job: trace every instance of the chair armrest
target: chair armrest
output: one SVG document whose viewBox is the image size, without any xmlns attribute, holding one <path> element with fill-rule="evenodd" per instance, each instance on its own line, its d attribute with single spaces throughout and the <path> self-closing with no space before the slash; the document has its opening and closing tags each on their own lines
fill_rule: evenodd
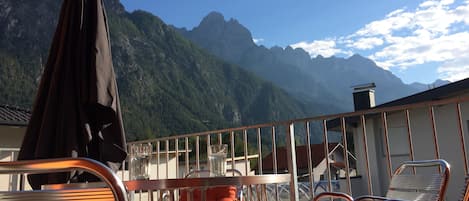
<svg viewBox="0 0 469 201">
<path fill-rule="evenodd" d="M 360 196 L 356 198 L 355 197 L 355 201 L 366 200 L 364 201 L 369 200 L 376 200 L 393 201 L 404 201 L 404 200 L 389 198 L 379 196 L 365 195 L 364 196 Z"/>
<path fill-rule="evenodd" d="M 328 198 L 326 197 L 333 198 L 339 198 L 348 201 L 353 201 L 353 199 L 350 195 L 340 192 L 323 192 L 314 197 L 313 201 L 317 201 L 322 198 Z"/>
<path fill-rule="evenodd" d="M 74 170 L 81 170 L 86 171 L 96 176 L 109 186 L 116 200 L 123 201 L 127 201 L 126 188 L 121 180 L 114 174 L 112 170 L 100 162 L 92 159 L 86 158 L 56 158 L 52 159 L 48 159 L 26 160 L 22 161 L 0 162 L 0 174 L 9 174 L 28 173 L 32 174 L 43 173 L 64 172 Z"/>
</svg>

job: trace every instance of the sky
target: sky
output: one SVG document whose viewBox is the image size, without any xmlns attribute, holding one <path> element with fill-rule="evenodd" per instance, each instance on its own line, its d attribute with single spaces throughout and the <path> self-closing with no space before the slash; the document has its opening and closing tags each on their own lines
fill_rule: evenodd
<svg viewBox="0 0 469 201">
<path fill-rule="evenodd" d="M 469 77 L 469 0 L 296 0 L 292 1 L 288 0 L 121 0 L 127 11 L 140 10 L 146 10 L 161 18 L 165 23 L 180 27 L 191 29 L 199 24 L 202 19 L 210 12 L 215 11 L 222 13 L 226 20 L 235 19 L 251 31 L 254 40 L 258 45 L 303 48 L 313 57 L 320 55 L 327 57 L 333 56 L 347 58 L 354 54 L 359 54 L 376 62 L 378 66 L 390 71 L 401 79 L 405 83 L 418 82 L 428 84 L 438 79 L 455 81 Z"/>
</svg>

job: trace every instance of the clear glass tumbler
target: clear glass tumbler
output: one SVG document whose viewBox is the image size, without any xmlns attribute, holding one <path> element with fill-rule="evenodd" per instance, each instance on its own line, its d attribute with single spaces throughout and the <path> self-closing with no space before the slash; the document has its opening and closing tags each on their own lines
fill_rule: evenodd
<svg viewBox="0 0 469 201">
<path fill-rule="evenodd" d="M 211 176 L 225 176 L 226 172 L 226 158 L 228 146 L 225 144 L 217 144 L 213 145 L 210 145 L 208 152 L 209 164 Z"/>
<path fill-rule="evenodd" d="M 150 164 L 152 152 L 152 147 L 151 143 L 145 143 L 141 144 L 135 144 L 131 145 L 130 150 L 130 178 L 133 180 L 149 179 L 149 174 Z"/>
</svg>

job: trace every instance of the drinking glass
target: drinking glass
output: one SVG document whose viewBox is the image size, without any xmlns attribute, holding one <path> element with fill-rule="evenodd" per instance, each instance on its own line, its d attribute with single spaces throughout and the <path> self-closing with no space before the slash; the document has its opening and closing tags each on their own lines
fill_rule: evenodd
<svg viewBox="0 0 469 201">
<path fill-rule="evenodd" d="M 149 179 L 149 173 L 150 163 L 152 151 L 152 147 L 151 143 L 145 143 L 141 144 L 135 144 L 131 145 L 130 150 L 130 178 L 133 180 Z"/>
<path fill-rule="evenodd" d="M 208 152 L 209 163 L 210 171 L 211 175 L 216 176 L 225 176 L 226 172 L 226 160 L 227 150 L 228 146 L 225 144 L 216 144 L 214 145 L 210 145 Z"/>
</svg>

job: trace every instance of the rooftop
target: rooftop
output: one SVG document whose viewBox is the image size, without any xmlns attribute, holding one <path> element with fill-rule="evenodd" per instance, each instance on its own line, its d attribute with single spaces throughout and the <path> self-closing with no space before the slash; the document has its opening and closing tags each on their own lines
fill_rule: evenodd
<svg viewBox="0 0 469 201">
<path fill-rule="evenodd" d="M 31 112 L 28 110 L 13 106 L 4 105 L 0 105 L 0 125 L 21 126 L 25 126 L 27 125 L 31 115 Z"/>
<path fill-rule="evenodd" d="M 376 106 L 376 108 L 390 107 L 395 106 L 410 104 L 422 102 L 439 100 L 444 99 L 450 97 L 454 97 L 469 92 L 469 78 L 465 79 L 438 87 L 418 93 L 405 97 L 392 101 Z"/>
</svg>

